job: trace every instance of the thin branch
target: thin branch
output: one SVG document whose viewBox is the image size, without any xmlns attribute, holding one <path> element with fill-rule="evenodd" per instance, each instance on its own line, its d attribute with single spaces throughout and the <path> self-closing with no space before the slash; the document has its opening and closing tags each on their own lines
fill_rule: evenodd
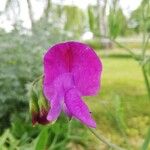
<svg viewBox="0 0 150 150">
<path fill-rule="evenodd" d="M 51 0 L 47 0 L 46 6 L 44 11 L 44 15 L 47 20 L 49 17 L 49 13 L 51 5 Z"/>
<path fill-rule="evenodd" d="M 34 22 L 32 9 L 32 5 L 30 0 L 27 0 L 28 9 L 29 13 L 30 20 L 31 22 L 31 26 L 33 27 Z"/>
<path fill-rule="evenodd" d="M 121 48 L 122 48 L 131 54 L 131 56 L 137 60 L 139 60 L 139 59 L 135 53 L 129 48 L 118 42 L 114 39 L 108 36 L 102 35 L 100 35 L 101 37 L 109 39 L 111 41 Z"/>
<path fill-rule="evenodd" d="M 35 79 L 32 83 L 32 87 L 31 87 L 33 90 L 34 85 L 41 79 L 45 76 L 43 74 L 41 75 L 36 78 Z"/>
<path fill-rule="evenodd" d="M 5 6 L 4 11 L 8 11 L 8 10 L 12 4 L 12 0 L 7 0 Z"/>
<path fill-rule="evenodd" d="M 148 36 L 143 47 L 143 54 L 142 52 L 143 56 L 144 57 L 147 49 L 148 43 L 149 45 L 150 34 L 148 34 Z"/>
<path fill-rule="evenodd" d="M 52 149 L 50 150 L 54 149 L 54 147 L 56 144 L 58 137 L 57 133 L 54 137 L 54 138 L 51 144 L 49 149 Z"/>
<path fill-rule="evenodd" d="M 96 137 L 96 138 L 102 142 L 107 145 L 111 148 L 115 150 L 127 150 L 125 149 L 120 147 L 114 144 L 109 141 L 103 136 L 99 134 L 98 134 L 93 130 L 95 129 L 88 128 Z"/>
<path fill-rule="evenodd" d="M 148 93 L 149 99 L 150 101 L 150 84 L 145 70 L 144 66 L 142 66 L 142 70 L 144 78 L 144 79 Z"/>
</svg>

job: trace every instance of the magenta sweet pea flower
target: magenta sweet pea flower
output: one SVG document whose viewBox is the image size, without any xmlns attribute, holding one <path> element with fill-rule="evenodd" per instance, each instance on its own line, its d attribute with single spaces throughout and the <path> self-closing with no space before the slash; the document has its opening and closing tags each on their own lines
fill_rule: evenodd
<svg viewBox="0 0 150 150">
<path fill-rule="evenodd" d="M 47 116 L 47 120 L 51 122 L 56 120 L 60 114 L 62 110 L 70 117 L 73 117 L 79 120 L 83 123 L 90 127 L 96 127 L 96 123 L 92 118 L 91 114 L 87 106 L 84 102 L 82 98 L 84 96 L 91 96 L 97 94 L 100 88 L 100 81 L 102 69 L 102 64 L 99 58 L 93 50 L 93 49 L 86 45 L 78 42 L 71 41 L 57 44 L 50 48 L 48 50 L 44 57 L 44 74 L 43 89 L 45 97 L 47 98 L 49 102 L 51 107 L 49 111 Z"/>
</svg>

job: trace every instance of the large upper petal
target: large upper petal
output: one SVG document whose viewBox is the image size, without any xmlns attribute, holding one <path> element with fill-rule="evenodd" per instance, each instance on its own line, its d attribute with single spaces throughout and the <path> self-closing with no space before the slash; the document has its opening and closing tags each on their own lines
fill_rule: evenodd
<svg viewBox="0 0 150 150">
<path fill-rule="evenodd" d="M 93 49 L 86 45 L 78 42 L 69 42 L 69 44 L 70 50 L 73 56 L 72 68 L 71 72 L 72 71 L 74 78 L 74 83 L 78 90 L 81 92 L 82 96 L 96 95 L 99 90 L 100 86 L 100 80 L 102 68 L 102 64 L 100 60 L 96 54 Z"/>
<path fill-rule="evenodd" d="M 58 79 L 62 74 L 68 72 L 67 68 L 66 64 L 67 65 L 66 61 L 64 57 L 64 53 L 66 53 L 67 49 L 67 44 L 58 44 L 48 49 L 47 53 L 44 56 L 44 73 L 43 88 L 45 96 L 50 100 L 51 98 L 54 94 L 56 89 L 55 88 L 54 81 Z"/>
<path fill-rule="evenodd" d="M 74 84 L 76 87 L 81 93 L 81 95 L 85 96 L 89 95 L 93 95 L 97 93 L 99 89 L 100 85 L 100 78 L 102 67 L 102 65 L 99 59 L 96 54 L 91 48 L 84 44 L 77 42 L 64 42 L 66 43 L 61 43 L 57 44 L 49 49 L 47 53 L 45 54 L 44 59 L 44 92 L 45 96 L 49 99 L 54 93 L 55 88 L 54 87 L 54 82 L 57 77 L 65 73 L 69 73 L 73 74 Z"/>
</svg>

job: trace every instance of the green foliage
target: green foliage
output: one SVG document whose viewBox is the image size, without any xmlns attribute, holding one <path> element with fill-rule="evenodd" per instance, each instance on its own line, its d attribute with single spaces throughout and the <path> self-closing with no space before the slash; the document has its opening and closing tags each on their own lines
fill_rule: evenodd
<svg viewBox="0 0 150 150">
<path fill-rule="evenodd" d="M 65 16 L 66 16 L 64 24 L 64 28 L 66 31 L 70 31 L 73 35 L 73 33 L 79 36 L 83 33 L 85 26 L 85 15 L 83 11 L 77 7 L 75 6 L 64 6 L 63 11 Z"/>
<path fill-rule="evenodd" d="M 7 128 L 0 137 L 0 146 L 1 150 L 6 150 L 10 149 L 11 150 L 17 148 L 23 150 L 28 149 L 29 145 L 32 146 L 34 145 L 30 145 L 31 142 L 33 138 L 35 138 L 39 132 L 40 131 L 38 127 L 33 128 L 31 124 L 28 119 L 25 120 L 21 118 L 18 114 L 14 114 L 12 120 L 11 126 L 8 130 Z"/>
<path fill-rule="evenodd" d="M 98 20 L 95 14 L 95 8 L 94 7 L 89 5 L 87 10 L 88 12 L 88 19 L 89 23 L 90 31 L 94 33 L 94 35 L 97 35 L 98 31 Z"/>
<path fill-rule="evenodd" d="M 97 36 L 99 35 L 99 25 L 97 17 L 99 16 L 97 16 L 96 7 L 95 6 L 91 6 L 89 5 L 87 10 L 88 16 L 88 22 L 90 31 L 93 32 L 94 35 Z"/>
<path fill-rule="evenodd" d="M 122 36 L 126 34 L 125 31 L 126 33 L 127 27 L 127 21 L 125 16 L 124 15 L 122 10 L 118 5 L 117 1 L 115 0 L 113 1 L 116 1 L 116 3 L 112 4 L 114 5 L 110 7 L 110 12 L 108 18 L 109 33 L 110 37 L 114 38 L 114 40 L 117 36 L 121 35 Z"/>
<path fill-rule="evenodd" d="M 35 150 L 42 150 L 46 149 L 47 144 L 49 135 L 48 128 L 49 127 L 44 127 L 46 128 L 43 128 L 38 137 L 36 145 Z"/>
<path fill-rule="evenodd" d="M 38 21 L 34 24 L 33 30 L 37 30 L 36 31 L 42 28 L 43 28 L 43 31 L 41 32 L 49 31 L 51 34 L 52 35 L 54 34 L 55 36 L 58 32 L 58 37 L 62 37 L 62 39 L 57 41 L 66 40 L 64 39 L 68 36 L 71 38 L 79 38 L 84 31 L 85 30 L 86 22 L 86 16 L 85 12 L 81 9 L 75 6 L 69 6 L 57 4 L 53 4 L 52 6 L 51 4 L 49 15 L 47 18 L 43 17 Z M 38 25 L 38 29 L 37 27 Z"/>
<path fill-rule="evenodd" d="M 125 131 L 127 127 L 125 122 L 126 122 L 125 118 L 125 114 L 124 107 L 123 103 L 120 97 L 118 96 L 120 95 L 115 95 L 114 97 L 113 95 L 112 105 L 111 103 L 110 108 L 107 108 L 106 106 L 107 112 L 107 117 L 111 120 L 112 124 L 116 129 L 117 130 L 119 131 L 121 135 L 125 136 Z"/>
<path fill-rule="evenodd" d="M 87 43 L 91 48 L 92 46 L 92 48 L 97 50 L 98 49 L 102 49 L 102 45 L 100 43 L 100 39 L 98 38 L 93 38 L 95 39 L 87 40 L 84 42 Z"/>
<path fill-rule="evenodd" d="M 43 26 L 44 22 L 42 25 L 39 21 L 39 25 L 38 22 L 32 34 L 33 35 L 22 35 L 17 31 L 7 34 L 2 32 L 0 36 L 0 68 L 1 72 L 0 77 L 0 91 L 1 89 L 0 96 L 0 133 L 2 133 L 3 128 L 5 128 L 10 125 L 10 119 L 13 113 L 21 113 L 23 118 L 25 117 L 23 113 L 28 111 L 28 98 L 26 92 L 27 94 L 27 84 L 32 81 L 38 76 L 42 73 L 42 61 L 43 53 L 51 44 L 64 40 L 69 39 L 67 35 L 65 35 L 61 34 L 57 28 L 51 26 L 51 29 L 48 25 Z M 47 29 L 45 32 L 45 28 Z M 28 32 L 30 31 L 25 31 Z"/>
<path fill-rule="evenodd" d="M 149 16 L 150 12 L 150 1 L 148 0 L 143 0 L 137 9 L 132 12 L 130 19 L 131 24 L 133 24 L 133 26 L 134 30 L 138 33 L 142 32 L 146 29 L 147 32 L 150 32 L 150 14 Z"/>
<path fill-rule="evenodd" d="M 1 72 L 0 79 L 0 91 L 1 89 L 0 98 L 0 119 L 2 123 L 0 125 L 2 130 L 5 125 L 5 127 L 9 125 L 9 119 L 13 113 L 22 112 L 26 111 L 28 103 L 28 101 L 26 95 L 26 83 L 29 81 L 33 80 L 34 77 L 38 75 L 41 70 L 41 63 L 39 60 L 41 54 L 42 56 L 41 52 L 30 45 L 32 43 L 28 43 L 28 41 L 27 37 L 21 36 L 17 34 L 19 33 L 13 33 L 9 34 L 5 34 L 0 36 L 1 49 L 0 52 L 0 68 Z M 33 48 L 31 51 L 31 47 Z"/>
<path fill-rule="evenodd" d="M 94 7 L 88 6 L 88 16 L 89 20 L 88 18 L 89 22 L 89 25 L 90 29 L 94 34 L 95 28 L 95 24 L 96 26 L 95 21 L 94 15 L 93 8 Z"/>
<path fill-rule="evenodd" d="M 122 132 L 124 132 L 125 128 L 126 129 L 125 117 L 124 114 L 125 116 L 124 110 L 124 106 L 119 96 L 116 96 L 114 100 L 115 113 L 116 125 L 117 125 L 119 130 Z"/>
<path fill-rule="evenodd" d="M 59 149 L 63 150 L 67 150 L 70 143 L 73 143 L 82 147 L 86 147 L 88 141 L 87 132 L 85 132 L 84 128 L 80 124 L 80 123 L 73 120 L 69 122 L 68 121 L 65 116 L 61 116 L 58 121 L 54 124 L 50 124 L 46 126 L 36 126 L 33 128 L 30 123 L 29 125 L 27 122 L 21 123 L 24 121 L 17 118 L 14 118 L 14 122 L 12 124 L 11 128 L 6 130 L 3 133 L 0 137 L 0 149 L 2 150 L 6 150 L 10 149 L 11 150 L 16 148 L 20 150 L 34 150 L 32 149 L 39 150 L 43 149 L 54 150 L 59 150 Z"/>
</svg>

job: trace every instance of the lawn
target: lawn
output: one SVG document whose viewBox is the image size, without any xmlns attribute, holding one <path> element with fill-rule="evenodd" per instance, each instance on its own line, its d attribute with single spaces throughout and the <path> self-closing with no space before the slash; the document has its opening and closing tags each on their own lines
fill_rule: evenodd
<svg viewBox="0 0 150 150">
<path fill-rule="evenodd" d="M 103 68 L 102 80 L 101 85 L 101 90 L 99 94 L 95 97 L 87 98 L 87 102 L 96 120 L 97 124 L 97 133 L 102 134 L 109 139 L 114 143 L 118 144 L 123 147 L 130 149 L 138 150 L 141 146 L 144 140 L 145 135 L 148 129 L 150 122 L 150 103 L 148 99 L 141 70 L 137 62 L 135 61 L 127 55 L 121 55 L 125 57 L 120 57 L 120 54 L 113 55 L 113 57 L 106 56 L 102 51 L 97 53 L 102 56 Z M 109 149 L 104 145 L 98 141 L 92 136 L 92 142 L 95 143 L 91 145 L 89 149 L 95 148 L 95 150 L 105 150 Z"/>
</svg>

